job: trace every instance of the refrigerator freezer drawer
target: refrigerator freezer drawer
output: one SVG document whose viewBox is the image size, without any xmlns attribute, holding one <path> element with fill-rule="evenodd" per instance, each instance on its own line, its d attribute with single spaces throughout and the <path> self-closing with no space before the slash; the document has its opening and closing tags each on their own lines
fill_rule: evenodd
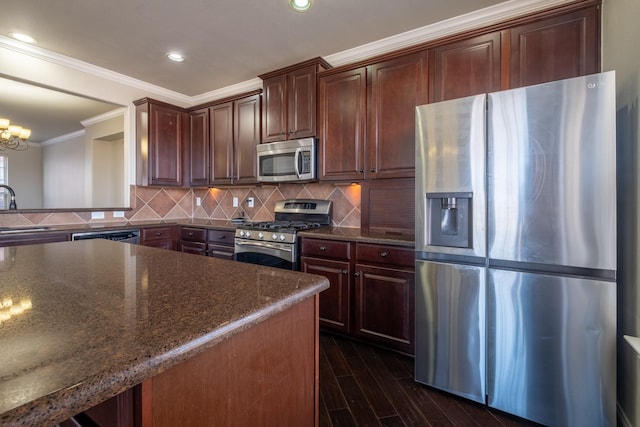
<svg viewBox="0 0 640 427">
<path fill-rule="evenodd" d="M 488 405 L 509 413 L 550 426 L 616 426 L 616 382 L 616 341 L 616 284 L 612 282 L 489 269 L 487 303 L 488 340 L 487 381 Z"/>
<path fill-rule="evenodd" d="M 485 267 L 420 261 L 416 261 L 416 318 L 415 377 L 416 381 L 453 393 L 478 402 L 485 403 Z"/>
</svg>

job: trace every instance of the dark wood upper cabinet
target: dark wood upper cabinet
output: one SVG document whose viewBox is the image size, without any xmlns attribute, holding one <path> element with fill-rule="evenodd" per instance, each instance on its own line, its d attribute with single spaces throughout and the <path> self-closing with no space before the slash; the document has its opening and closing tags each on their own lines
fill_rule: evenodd
<svg viewBox="0 0 640 427">
<path fill-rule="evenodd" d="M 185 124 L 186 114 L 181 108 L 146 98 L 133 103 L 136 107 L 136 139 L 138 146 L 137 181 L 139 185 L 184 186 L 185 179 L 186 141 L 188 134 Z"/>
<path fill-rule="evenodd" d="M 594 6 L 561 15 L 514 27 L 509 30 L 510 36 L 510 86 L 514 88 L 600 72 L 600 6 Z"/>
<path fill-rule="evenodd" d="M 463 40 L 454 42 L 439 46 L 433 49 L 433 58 L 430 72 L 431 84 L 429 102 L 436 102 L 500 90 L 501 76 L 501 60 L 500 53 L 501 39 L 499 31 Z"/>
<path fill-rule="evenodd" d="M 207 186 L 209 182 L 209 113 L 207 108 L 202 108 L 189 113 L 189 127 L 190 169 L 189 167 L 190 175 L 189 184 L 192 186 Z"/>
<path fill-rule="evenodd" d="M 234 166 L 234 184 L 252 184 L 257 183 L 257 161 L 256 148 L 260 141 L 260 122 L 261 110 L 260 95 L 257 94 L 234 101 L 234 157 L 235 161 Z"/>
<path fill-rule="evenodd" d="M 368 127 L 365 145 L 365 179 L 412 177 L 415 175 L 415 106 L 428 103 L 428 54 L 426 50 L 417 53 L 400 57 L 368 66 L 368 113 L 367 117 Z"/>
<path fill-rule="evenodd" d="M 210 127 L 210 184 L 217 185 L 231 184 L 233 181 L 233 110 L 233 102 L 231 101 L 209 107 Z"/>
<path fill-rule="evenodd" d="M 320 77 L 318 83 L 319 110 L 318 114 L 319 158 L 319 180 L 358 180 L 364 178 L 364 144 L 366 120 L 366 68 L 362 67 Z"/>
<path fill-rule="evenodd" d="M 262 131 L 263 142 L 270 142 L 316 136 L 316 74 L 320 71 L 330 68 L 330 65 L 320 58 L 316 58 L 311 60 L 259 76 L 263 81 L 263 94 Z"/>
</svg>

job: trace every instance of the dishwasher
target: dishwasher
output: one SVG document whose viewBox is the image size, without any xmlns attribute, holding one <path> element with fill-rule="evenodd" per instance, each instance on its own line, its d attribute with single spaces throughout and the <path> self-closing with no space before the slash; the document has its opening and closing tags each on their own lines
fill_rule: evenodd
<svg viewBox="0 0 640 427">
<path fill-rule="evenodd" d="M 73 233 L 71 236 L 71 240 L 104 239 L 135 244 L 139 244 L 140 240 L 140 230 L 136 229 L 132 229 L 130 230 L 97 231 Z"/>
</svg>

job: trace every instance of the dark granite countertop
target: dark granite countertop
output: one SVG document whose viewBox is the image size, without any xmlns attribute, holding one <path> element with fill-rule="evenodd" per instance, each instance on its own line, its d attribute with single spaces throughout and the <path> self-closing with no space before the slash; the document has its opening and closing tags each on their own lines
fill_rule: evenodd
<svg viewBox="0 0 640 427">
<path fill-rule="evenodd" d="M 327 288 L 329 283 L 324 277 L 105 240 L 98 239 L 0 248 L 0 300 L 3 304 L 0 334 L 0 424 L 13 426 L 52 425 L 124 391 L 235 334 Z M 23 303 L 26 308 L 7 319 L 9 298 L 15 308 Z"/>
<path fill-rule="evenodd" d="M 301 231 L 299 234 L 300 237 L 309 237 L 327 239 L 381 244 L 408 247 L 411 248 L 415 247 L 415 238 L 413 235 L 386 233 L 371 233 L 363 231 L 358 228 L 330 227 L 322 227 L 317 229 Z"/>
</svg>

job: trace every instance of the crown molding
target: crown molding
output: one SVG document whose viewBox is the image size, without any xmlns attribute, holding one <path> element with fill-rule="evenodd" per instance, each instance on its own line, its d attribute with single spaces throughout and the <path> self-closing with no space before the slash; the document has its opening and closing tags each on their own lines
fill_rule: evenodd
<svg viewBox="0 0 640 427">
<path fill-rule="evenodd" d="M 404 48 L 423 43 L 451 35 L 484 27 L 524 15 L 575 2 L 577 0 L 512 0 L 402 33 L 324 57 L 333 67 L 356 62 Z M 261 88 L 263 80 L 256 78 L 194 96 L 189 96 L 97 66 L 33 46 L 22 43 L 5 36 L 0 36 L 0 48 L 4 48 L 112 81 L 149 93 L 153 97 L 162 97 L 183 105 L 192 106 Z"/>
<path fill-rule="evenodd" d="M 577 0 L 511 0 L 502 3 L 432 24 L 369 43 L 324 57 L 330 63 L 334 66 L 346 65 L 391 52 L 448 36 L 492 25 L 528 14 L 575 2 Z"/>
<path fill-rule="evenodd" d="M 91 125 L 105 121 L 114 118 L 118 117 L 122 117 L 126 113 L 127 109 L 126 107 L 122 107 L 115 109 L 99 115 L 83 120 L 80 122 L 85 128 Z"/>
<path fill-rule="evenodd" d="M 62 135 L 46 140 L 39 144 L 42 146 L 46 146 L 67 141 L 72 139 L 81 137 L 86 134 L 86 129 L 81 130 Z"/>
</svg>

